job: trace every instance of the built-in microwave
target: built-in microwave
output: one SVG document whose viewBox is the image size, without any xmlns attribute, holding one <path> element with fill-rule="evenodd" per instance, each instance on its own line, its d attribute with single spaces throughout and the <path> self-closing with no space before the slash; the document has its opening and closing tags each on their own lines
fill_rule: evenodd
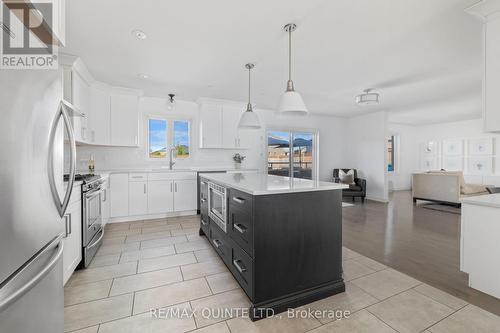
<svg viewBox="0 0 500 333">
<path fill-rule="evenodd" d="M 226 188 L 220 185 L 210 182 L 208 184 L 208 213 L 210 218 L 225 232 L 227 232 L 227 209 L 226 211 L 227 203 L 227 192 Z"/>
</svg>

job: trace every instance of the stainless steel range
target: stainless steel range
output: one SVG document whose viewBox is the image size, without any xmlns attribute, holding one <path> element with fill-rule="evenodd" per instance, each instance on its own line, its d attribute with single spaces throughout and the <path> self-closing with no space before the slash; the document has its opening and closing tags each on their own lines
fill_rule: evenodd
<svg viewBox="0 0 500 333">
<path fill-rule="evenodd" d="M 101 196 L 104 195 L 103 179 L 97 175 L 83 175 L 82 192 L 82 236 L 83 256 L 82 263 L 83 267 L 88 267 L 94 256 L 101 245 L 104 234 L 104 230 L 102 227 L 102 217 Z"/>
<path fill-rule="evenodd" d="M 102 219 L 101 196 L 105 195 L 105 189 L 103 185 L 104 181 L 99 175 L 88 174 L 82 175 L 78 173 L 75 177 L 75 181 L 82 181 L 81 189 L 82 197 L 82 219 L 81 223 L 82 229 L 82 261 L 78 267 L 81 268 L 87 268 L 101 245 L 104 234 L 104 231 L 102 227 Z M 65 175 L 65 181 L 68 180 L 69 175 Z"/>
</svg>

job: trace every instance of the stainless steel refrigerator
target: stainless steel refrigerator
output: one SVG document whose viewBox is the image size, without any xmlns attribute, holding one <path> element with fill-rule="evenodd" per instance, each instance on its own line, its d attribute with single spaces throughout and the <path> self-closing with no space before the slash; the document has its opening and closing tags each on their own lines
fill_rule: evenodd
<svg viewBox="0 0 500 333">
<path fill-rule="evenodd" d="M 70 173 L 74 175 L 75 156 L 74 143 L 69 115 L 70 106 L 63 103 L 62 70 L 0 70 L 0 333 L 58 333 L 64 331 L 64 310 L 62 260 L 64 223 L 62 218 L 71 194 L 72 182 L 65 187 L 63 181 L 63 160 L 65 135 L 70 148 Z"/>
</svg>

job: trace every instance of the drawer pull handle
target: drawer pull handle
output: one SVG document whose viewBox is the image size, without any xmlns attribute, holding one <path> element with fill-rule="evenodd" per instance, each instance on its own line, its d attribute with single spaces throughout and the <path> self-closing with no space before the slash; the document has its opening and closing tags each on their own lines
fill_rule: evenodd
<svg viewBox="0 0 500 333">
<path fill-rule="evenodd" d="M 245 199 L 237 197 L 233 197 L 232 199 L 234 199 L 232 200 L 239 204 L 244 204 L 245 200 Z"/>
<path fill-rule="evenodd" d="M 142 176 L 132 176 L 132 178 L 137 179 L 141 179 L 144 177 Z"/>
<path fill-rule="evenodd" d="M 202 226 L 203 225 L 207 226 L 206 225 L 208 224 L 205 220 L 201 219 Z"/>
<path fill-rule="evenodd" d="M 243 234 L 244 233 L 245 233 L 247 229 L 242 225 L 240 224 L 234 224 L 234 228 L 239 232 Z"/>
<path fill-rule="evenodd" d="M 241 266 L 240 265 L 240 260 L 235 260 L 237 259 L 233 260 L 233 264 L 240 273 L 242 273 L 246 272 L 246 268 Z"/>
<path fill-rule="evenodd" d="M 213 243 L 217 249 L 221 246 L 221 242 L 219 240 L 215 239 L 214 238 Z"/>
</svg>

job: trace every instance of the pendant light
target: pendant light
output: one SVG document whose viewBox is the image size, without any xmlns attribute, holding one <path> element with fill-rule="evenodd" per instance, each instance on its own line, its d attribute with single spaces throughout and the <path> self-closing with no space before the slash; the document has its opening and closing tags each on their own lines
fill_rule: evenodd
<svg viewBox="0 0 500 333">
<path fill-rule="evenodd" d="M 248 129 L 257 129 L 261 128 L 259 119 L 257 115 L 253 110 L 251 102 L 251 71 L 256 65 L 249 63 L 244 66 L 248 71 L 248 102 L 246 111 L 242 114 L 237 128 Z"/>
<path fill-rule="evenodd" d="M 173 109 L 175 106 L 176 102 L 174 98 L 175 98 L 175 94 L 168 94 L 169 98 L 167 104 L 168 102 L 167 106 L 168 110 L 173 110 Z"/>
<path fill-rule="evenodd" d="M 278 110 L 281 112 L 288 114 L 307 115 L 308 111 L 302 98 L 300 94 L 294 90 L 294 86 L 293 82 L 291 78 L 291 36 L 292 32 L 296 30 L 296 24 L 292 23 L 285 25 L 284 29 L 289 35 L 289 78 L 287 82 L 287 88 L 285 92 L 282 96 L 280 102 Z"/>
</svg>

